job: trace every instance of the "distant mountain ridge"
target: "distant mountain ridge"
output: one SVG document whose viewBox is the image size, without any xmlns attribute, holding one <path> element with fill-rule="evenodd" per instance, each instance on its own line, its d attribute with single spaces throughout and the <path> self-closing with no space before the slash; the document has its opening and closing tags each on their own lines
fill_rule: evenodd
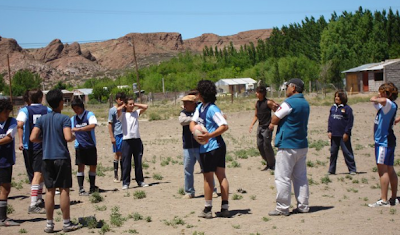
<svg viewBox="0 0 400 235">
<path fill-rule="evenodd" d="M 160 63 L 160 62 L 174 57 L 179 53 L 187 50 L 196 53 L 201 53 L 205 46 L 222 48 L 229 45 L 231 41 L 236 49 L 251 42 L 255 43 L 260 39 L 264 40 L 270 36 L 272 29 L 264 29 L 262 30 L 254 30 L 241 32 L 237 34 L 228 36 L 219 36 L 215 34 L 203 34 L 199 37 L 183 40 L 180 33 L 130 33 L 120 38 L 99 42 L 80 44 L 75 42 L 71 44 L 64 44 L 58 39 L 51 41 L 46 47 L 35 49 L 24 49 L 19 46 L 16 40 L 9 38 L 2 38 L 0 35 L 0 72 L 4 77 L 8 77 L 7 68 L 7 53 L 10 58 L 10 65 L 12 73 L 22 69 L 27 69 L 40 75 L 44 81 L 45 85 L 52 85 L 60 81 L 76 84 L 87 78 L 108 76 L 113 77 L 134 66 L 132 42 L 134 42 L 136 54 L 138 61 L 139 67 Z"/>
</svg>

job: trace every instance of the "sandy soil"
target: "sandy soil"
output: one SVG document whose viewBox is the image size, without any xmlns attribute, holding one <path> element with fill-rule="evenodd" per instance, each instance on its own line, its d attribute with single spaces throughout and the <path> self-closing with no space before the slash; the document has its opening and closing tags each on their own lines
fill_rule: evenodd
<svg viewBox="0 0 400 235">
<path fill-rule="evenodd" d="M 235 152 L 242 149 L 246 150 L 256 148 L 255 133 L 247 133 L 254 111 L 246 111 L 238 113 L 227 113 L 230 130 L 223 135 L 227 145 L 228 154 L 238 163 L 240 167 L 227 167 L 227 174 L 230 185 L 230 209 L 235 217 L 229 219 L 215 218 L 208 220 L 198 218 L 197 214 L 204 206 L 202 175 L 197 164 L 195 172 L 196 199 L 182 199 L 177 190 L 183 187 L 183 175 L 181 137 L 181 128 L 177 120 L 157 121 L 150 122 L 145 120 L 140 120 L 140 130 L 145 149 L 144 162 L 148 164 L 148 168 L 144 170 L 146 181 L 151 186 L 146 188 L 138 188 L 133 180 L 130 190 L 125 191 L 121 190 L 121 184 L 113 183 L 112 161 L 113 157 L 107 131 L 106 120 L 99 117 L 101 123 L 96 129 L 99 161 L 105 169 L 105 176 L 97 178 L 97 184 L 104 191 L 100 194 L 105 200 L 99 203 L 91 203 L 88 197 L 78 197 L 77 182 L 75 176 L 71 199 L 76 201 L 71 207 L 71 217 L 77 219 L 78 217 L 95 215 L 97 219 L 104 219 L 109 225 L 112 208 L 117 207 L 124 218 L 136 212 L 144 217 L 151 217 L 151 222 L 129 218 L 119 227 L 111 225 L 111 233 L 166 234 L 353 234 L 381 234 L 383 229 L 388 234 L 399 234 L 396 222 L 400 213 L 399 206 L 388 208 L 370 208 L 366 205 L 375 201 L 380 197 L 378 174 L 374 172 L 373 125 L 375 110 L 370 103 L 361 103 L 352 106 L 355 117 L 352 140 L 359 175 L 349 176 L 341 152 L 338 161 L 337 175 L 329 176 L 331 182 L 327 184 L 322 183 L 321 179 L 326 176 L 329 163 L 329 145 L 318 151 L 314 148 L 309 148 L 308 159 L 310 163 L 308 169 L 308 179 L 314 183 L 310 187 L 310 199 L 311 211 L 307 214 L 292 214 L 287 217 L 269 217 L 267 212 L 274 209 L 276 192 L 273 173 L 262 171 L 261 157 L 259 155 L 243 159 L 237 158 Z M 30 200 L 30 185 L 23 183 L 21 189 L 12 188 L 9 203 L 16 210 L 8 216 L 22 223 L 20 227 L 0 228 L 0 234 L 18 234 L 26 231 L 29 234 L 42 234 L 45 223 L 45 215 L 28 215 L 27 211 Z M 326 130 L 329 106 L 316 107 L 312 106 L 309 124 L 309 143 L 319 140 L 327 141 Z M 14 178 L 17 183 L 26 179 L 22 153 L 17 150 L 17 163 L 14 169 Z M 62 228 L 61 214 L 57 196 L 55 216 L 57 230 Z M 97 233 L 101 230 L 84 228 L 71 234 L 84 234 Z M 147 196 L 143 199 L 134 199 L 134 193 L 140 190 L 144 191 Z M 214 200 L 214 212 L 219 211 L 221 199 Z M 152 177 L 157 173 L 164 178 L 158 181 Z M 183 224 L 167 225 L 175 219 Z M 234 194 L 242 196 L 241 200 L 233 200 Z M 245 194 L 236 192 L 240 188 L 247 190 Z M 74 148 L 70 144 L 70 151 L 74 157 Z M 103 206 L 107 207 L 105 211 L 95 209 Z M 160 165 L 170 158 L 169 165 Z M 396 132 L 398 137 L 400 128 L 396 126 Z M 292 196 L 292 204 L 295 208 L 295 200 Z M 84 185 L 88 189 L 88 181 Z M 233 162 L 226 162 L 230 166 Z"/>
</svg>

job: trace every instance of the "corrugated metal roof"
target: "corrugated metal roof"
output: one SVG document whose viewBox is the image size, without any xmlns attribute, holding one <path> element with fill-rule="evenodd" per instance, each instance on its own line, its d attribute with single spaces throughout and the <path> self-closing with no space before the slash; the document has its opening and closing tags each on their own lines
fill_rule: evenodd
<svg viewBox="0 0 400 235">
<path fill-rule="evenodd" d="M 226 79 L 221 79 L 215 83 L 217 86 L 220 85 L 232 85 L 249 84 L 253 84 L 258 82 L 251 78 L 228 78 Z"/>
<path fill-rule="evenodd" d="M 74 94 L 75 96 L 75 92 L 78 91 L 84 94 L 85 95 L 89 95 L 93 93 L 93 89 L 89 88 L 83 88 L 81 89 L 76 89 L 74 90 Z"/>
<path fill-rule="evenodd" d="M 342 73 L 359 72 L 364 71 L 368 71 L 381 70 L 386 66 L 393 63 L 398 62 L 400 62 L 400 59 L 396 59 L 392 60 L 387 60 L 383 62 L 377 63 L 372 63 L 366 64 L 353 68 L 352 68 L 348 70 L 342 71 Z"/>
</svg>

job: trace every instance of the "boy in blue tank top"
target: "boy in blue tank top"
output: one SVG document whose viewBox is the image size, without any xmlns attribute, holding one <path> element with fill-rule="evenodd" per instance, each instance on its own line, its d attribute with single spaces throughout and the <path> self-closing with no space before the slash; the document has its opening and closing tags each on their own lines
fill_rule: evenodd
<svg viewBox="0 0 400 235">
<path fill-rule="evenodd" d="M 23 108 L 19 111 L 17 118 L 18 125 L 18 129 L 20 129 L 19 134 L 23 133 L 23 153 L 26 160 L 25 162 L 27 170 L 29 168 L 28 172 L 33 171 L 33 177 L 31 181 L 31 202 L 28 208 L 28 214 L 45 214 L 44 204 L 44 200 L 42 198 L 43 183 L 43 179 L 41 170 L 42 164 L 42 155 L 43 155 L 41 143 L 33 143 L 29 141 L 29 137 L 34 126 L 38 118 L 53 111 L 42 104 L 43 95 L 42 91 L 38 89 L 35 89 L 28 91 L 28 98 L 30 102 L 30 105 Z"/>
<path fill-rule="evenodd" d="M 226 145 L 221 135 L 228 130 L 228 124 L 221 111 L 215 104 L 217 91 L 214 83 L 208 80 L 201 80 L 197 86 L 197 90 L 199 93 L 199 98 L 202 103 L 198 105 L 190 123 L 190 130 L 193 134 L 196 124 L 201 124 L 208 130 L 197 138 L 202 142 L 206 142 L 206 144 L 200 146 L 200 164 L 204 178 L 204 190 L 205 206 L 199 215 L 200 218 L 212 219 L 212 198 L 214 186 L 214 174 L 216 175 L 219 181 L 221 189 L 221 196 L 222 200 L 221 207 L 221 212 L 217 213 L 217 217 L 230 217 L 228 200 L 229 198 L 229 184 L 225 172 L 225 165 Z"/>
<path fill-rule="evenodd" d="M 394 101 L 397 99 L 398 93 L 397 87 L 392 82 L 382 84 L 379 88 L 379 94 L 371 98 L 370 101 L 374 103 L 374 107 L 378 110 L 374 123 L 374 132 L 375 152 L 376 162 L 380 179 L 381 195 L 380 199 L 376 202 L 368 205 L 370 207 L 379 207 L 383 206 L 386 207 L 398 204 L 397 196 L 398 178 L 394 168 L 394 155 L 396 143 L 396 138 L 392 129 L 394 122 L 398 106 Z M 388 201 L 388 195 L 389 183 L 392 193 L 391 197 Z"/>
<path fill-rule="evenodd" d="M 14 140 L 15 134 L 17 130 L 17 123 L 16 119 L 9 117 L 10 112 L 14 109 L 10 101 L 3 99 L 0 102 L 0 226 L 19 226 L 19 223 L 14 222 L 13 220 L 7 217 L 7 200 L 11 189 L 11 185 L 13 165 L 15 164 L 15 145 Z"/>
<path fill-rule="evenodd" d="M 97 161 L 97 154 L 95 132 L 95 128 L 97 124 L 97 120 L 95 116 L 92 112 L 85 110 L 83 102 L 80 98 L 75 98 L 71 103 L 72 110 L 77 114 L 71 118 L 71 123 L 72 131 L 75 135 L 76 164 L 78 167 L 77 177 L 79 188 L 79 196 L 86 196 L 93 192 L 98 191 L 98 187 L 95 186 L 96 173 Z M 84 179 L 84 173 L 85 165 L 89 165 L 89 175 L 90 189 L 88 194 L 83 187 Z"/>
</svg>

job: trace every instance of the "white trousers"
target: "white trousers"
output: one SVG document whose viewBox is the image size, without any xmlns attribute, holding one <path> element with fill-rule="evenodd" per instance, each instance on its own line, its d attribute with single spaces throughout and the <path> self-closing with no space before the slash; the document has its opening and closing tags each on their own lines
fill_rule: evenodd
<svg viewBox="0 0 400 235">
<path fill-rule="evenodd" d="M 304 148 L 302 149 L 279 149 L 276 155 L 275 176 L 275 182 L 277 190 L 276 202 L 277 202 L 276 210 L 283 212 L 289 212 L 289 208 L 291 203 L 291 187 L 293 181 L 293 186 L 295 195 L 297 202 L 297 208 L 302 212 L 309 212 L 309 188 L 307 176 L 306 161 L 306 156 L 309 148 Z"/>
</svg>

